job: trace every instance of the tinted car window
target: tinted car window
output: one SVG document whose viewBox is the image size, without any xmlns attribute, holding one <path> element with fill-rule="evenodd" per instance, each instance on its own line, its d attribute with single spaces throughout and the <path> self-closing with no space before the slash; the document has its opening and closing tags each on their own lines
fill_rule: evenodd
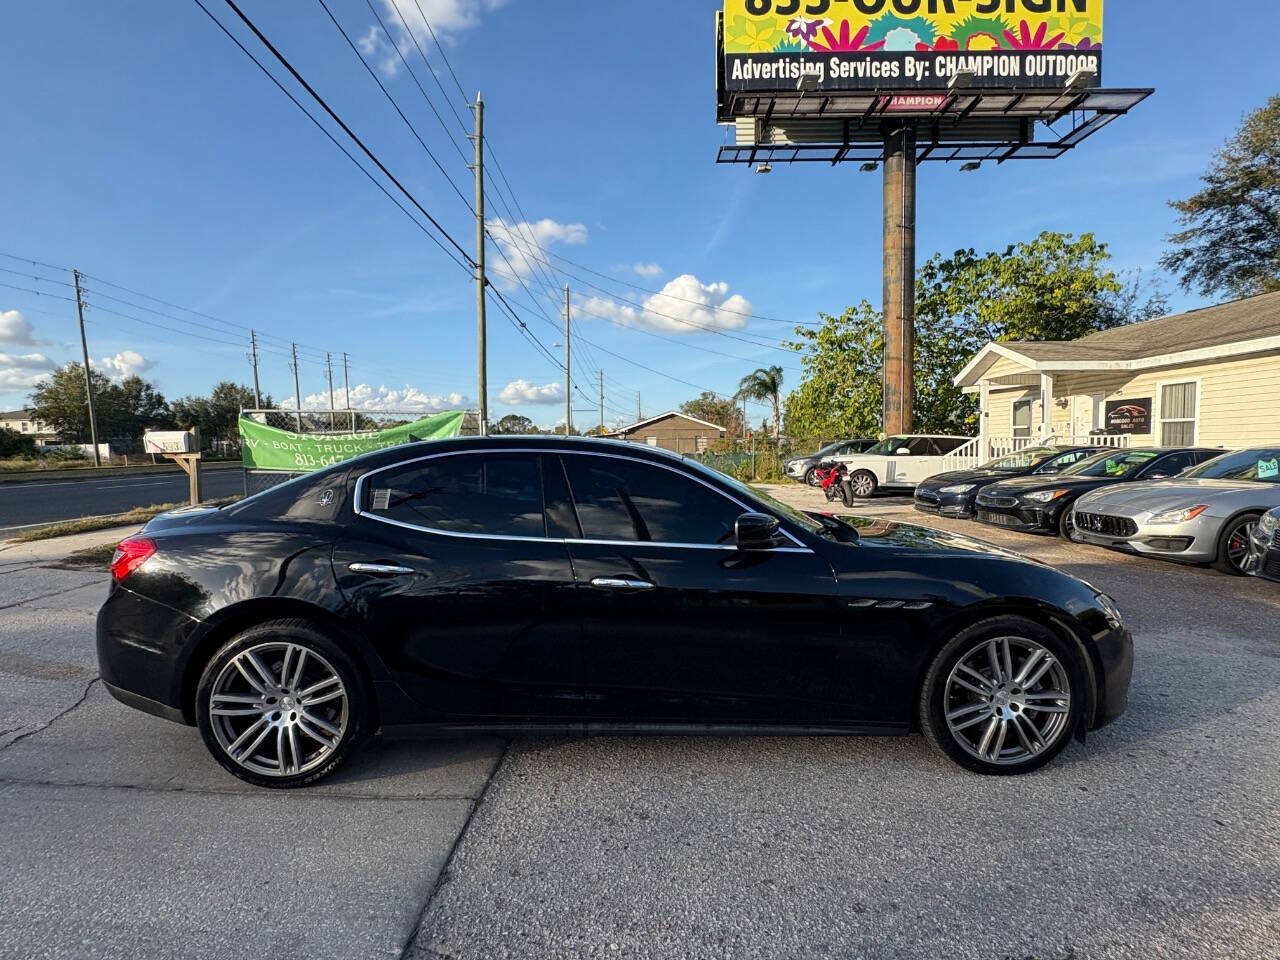
<svg viewBox="0 0 1280 960">
<path fill-rule="evenodd" d="M 545 537 L 541 480 L 537 458 L 531 455 L 478 453 L 441 457 L 373 474 L 366 484 L 363 509 L 376 516 L 416 526 L 460 533 L 531 537 Z"/>
<path fill-rule="evenodd" d="M 1194 453 L 1188 451 L 1162 458 L 1149 466 L 1142 475 L 1147 476 L 1159 474 L 1168 477 L 1174 477 L 1191 466 L 1197 461 Z"/>
<path fill-rule="evenodd" d="M 1108 452 L 1087 459 L 1063 471 L 1063 475 L 1091 477 L 1098 478 L 1110 477 L 1114 478 L 1131 477 L 1159 456 L 1158 451 L 1138 451 L 1128 452 Z"/>
<path fill-rule="evenodd" d="M 1078 450 L 1054 456 L 1039 464 L 1036 473 L 1046 475 L 1051 475 L 1060 473 L 1090 457 L 1096 455 L 1094 450 Z"/>
<path fill-rule="evenodd" d="M 937 455 L 937 449 L 932 439 L 928 438 L 913 438 L 906 445 L 912 456 L 930 456 Z"/>
<path fill-rule="evenodd" d="M 957 438 L 943 437 L 934 439 L 940 455 L 949 454 L 963 446 L 970 441 L 962 438 Z"/>
<path fill-rule="evenodd" d="M 1231 453 L 1214 458 L 1188 472 L 1185 476 L 1193 478 L 1253 481 L 1280 483 L 1280 448 L 1259 448 Z"/>
<path fill-rule="evenodd" d="M 733 542 L 737 518 L 745 511 L 732 501 L 699 482 L 667 469 L 617 457 L 570 455 L 563 458 L 584 538 L 590 539 L 710 545 Z"/>
</svg>

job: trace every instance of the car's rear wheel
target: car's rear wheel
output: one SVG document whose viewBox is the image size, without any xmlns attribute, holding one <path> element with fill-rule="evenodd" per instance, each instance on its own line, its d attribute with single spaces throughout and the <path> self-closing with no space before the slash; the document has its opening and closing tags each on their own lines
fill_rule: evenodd
<svg viewBox="0 0 1280 960">
<path fill-rule="evenodd" d="M 290 788 L 312 784 L 333 772 L 347 757 L 364 732 L 369 703 L 357 668 L 340 646 L 313 625 L 301 619 L 283 619 L 263 623 L 239 633 L 219 649 L 204 668 L 196 693 L 197 722 L 206 745 L 217 761 L 238 778 L 263 787 Z"/>
<path fill-rule="evenodd" d="M 960 765 L 983 774 L 1010 775 L 1028 772 L 1047 764 L 1065 748 L 1080 722 L 1085 701 L 1086 679 L 1080 652 L 1053 631 L 1025 618 L 1011 616 L 989 619 L 962 632 L 941 650 L 928 671 L 921 694 L 920 717 L 922 731 L 933 746 Z"/>
<path fill-rule="evenodd" d="M 821 482 L 817 476 L 817 467 L 809 467 L 804 474 L 803 481 L 807 486 L 820 486 Z"/>
<path fill-rule="evenodd" d="M 1218 571 L 1237 576 L 1244 576 L 1248 574 L 1251 554 L 1251 535 L 1262 517 L 1258 514 L 1246 514 L 1229 521 L 1220 533 L 1217 558 L 1213 565 Z"/>
<path fill-rule="evenodd" d="M 852 474 L 848 479 L 849 486 L 853 497 L 857 499 L 870 499 L 876 491 L 878 483 L 873 473 L 865 470 L 861 470 Z"/>
</svg>

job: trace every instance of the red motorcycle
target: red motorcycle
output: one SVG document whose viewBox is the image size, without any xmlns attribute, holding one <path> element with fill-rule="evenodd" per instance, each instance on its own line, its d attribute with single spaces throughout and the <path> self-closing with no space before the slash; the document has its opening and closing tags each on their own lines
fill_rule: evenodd
<svg viewBox="0 0 1280 960">
<path fill-rule="evenodd" d="M 848 469 L 846 465 L 832 461 L 819 464 L 815 469 L 815 476 L 829 503 L 839 499 L 847 506 L 851 506 L 851 496 L 849 492 L 848 477 Z"/>
</svg>

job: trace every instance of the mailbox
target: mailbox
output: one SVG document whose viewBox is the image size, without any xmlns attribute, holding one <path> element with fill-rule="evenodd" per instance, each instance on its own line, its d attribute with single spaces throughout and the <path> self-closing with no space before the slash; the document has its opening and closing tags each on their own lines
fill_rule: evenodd
<svg viewBox="0 0 1280 960">
<path fill-rule="evenodd" d="M 149 454 L 184 454 L 199 453 L 200 449 L 198 433 L 194 430 L 188 431 L 148 431 L 143 434 L 144 451 Z"/>
</svg>

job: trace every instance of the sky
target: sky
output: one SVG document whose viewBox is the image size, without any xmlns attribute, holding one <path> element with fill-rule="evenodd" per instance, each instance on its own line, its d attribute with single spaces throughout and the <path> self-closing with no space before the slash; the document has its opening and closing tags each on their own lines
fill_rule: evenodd
<svg viewBox="0 0 1280 960">
<path fill-rule="evenodd" d="M 783 364 L 789 388 L 801 378 L 798 357 L 776 347 L 799 324 L 881 295 L 881 178 L 849 165 L 775 165 L 771 176 L 714 161 L 729 132 L 715 123 L 715 0 L 650 0 L 646 4 L 569 0 L 419 0 L 440 46 L 427 33 L 413 1 L 401 0 L 402 25 L 391 0 L 325 0 L 355 51 L 317 0 L 239 0 L 243 9 L 466 252 L 475 251 L 465 98 L 483 90 L 491 170 L 506 178 L 489 195 L 492 279 L 546 350 L 544 355 L 494 303 L 488 312 L 490 419 L 517 412 L 546 427 L 564 420 L 562 286 L 572 287 L 575 426 L 596 425 L 601 370 L 609 422 L 664 412 L 708 389 L 728 394 L 758 366 Z M 190 0 L 41 0 L 0 11 L 7 90 L 0 108 L 0 321 L 0 410 L 24 406 L 35 380 L 82 353 L 68 267 L 84 272 L 91 362 L 111 377 L 141 373 L 169 397 L 205 393 L 220 379 L 251 383 L 247 329 L 260 332 L 262 389 L 280 403 L 295 397 L 288 345 L 299 343 L 301 392 L 310 404 L 328 407 L 325 353 L 333 354 L 339 407 L 344 402 L 341 355 L 347 353 L 354 407 L 411 411 L 475 406 L 477 394 L 475 282 L 375 187 Z M 1143 270 L 1165 285 L 1177 310 L 1204 304 L 1158 270 L 1175 219 L 1167 201 L 1192 194 L 1215 149 L 1280 86 L 1267 39 L 1280 31 L 1280 6 L 1273 1 L 1114 0 L 1108 4 L 1104 85 L 1157 88 L 1153 98 L 1059 161 L 1011 163 L 962 174 L 955 165 L 924 164 L 919 175 L 919 258 L 963 248 L 999 249 L 1045 230 L 1095 234 L 1109 244 L 1118 270 Z M 255 53 L 267 56 L 220 0 L 206 3 Z M 378 87 L 380 80 L 412 124 L 415 135 Z"/>
</svg>

